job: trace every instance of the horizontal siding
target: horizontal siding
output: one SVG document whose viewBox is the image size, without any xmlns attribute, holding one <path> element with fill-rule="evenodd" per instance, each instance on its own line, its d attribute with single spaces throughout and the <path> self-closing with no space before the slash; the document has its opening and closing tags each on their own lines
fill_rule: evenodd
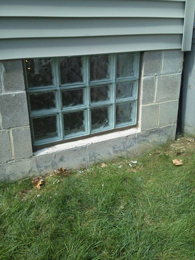
<svg viewBox="0 0 195 260">
<path fill-rule="evenodd" d="M 71 37 L 102 36 L 125 35 L 137 35 L 160 34 L 183 34 L 183 19 L 155 19 L 147 18 L 142 19 L 138 18 L 137 19 L 133 18 L 127 19 L 129 18 L 84 18 L 80 19 L 76 18 L 75 19 L 65 18 L 52 18 L 54 19 L 46 18 L 0 18 L 0 39 L 7 38 L 36 38 Z"/>
<path fill-rule="evenodd" d="M 27 0 L 0 0 L 0 59 L 9 59 L 56 56 L 73 55 L 81 55 L 117 52 L 154 50 L 167 49 L 189 49 L 190 38 L 188 26 L 191 26 L 191 14 L 193 7 L 193 0 L 89 0 L 35 0 L 31 1 Z"/>
<path fill-rule="evenodd" d="M 0 59 L 17 59 L 22 57 L 25 58 L 47 57 L 64 56 L 73 56 L 82 55 L 99 54 L 108 53 L 129 52 L 153 50 L 181 49 L 182 37 L 179 35 L 151 35 L 145 36 L 131 36 L 97 37 L 69 38 L 39 39 L 23 39 L 5 40 L 1 40 Z"/>
<path fill-rule="evenodd" d="M 53 1 L 45 0 L 35 0 L 31 1 L 27 0 L 19 0 L 15 1 L 7 0 L 0 0 L 0 17 L 73 17 L 84 17 L 138 17 L 177 18 L 184 18 L 184 5 L 185 1 L 118 1 L 107 1 L 109 0 L 101 1 L 78 1 L 70 0 L 72 1 L 52 0 Z"/>
</svg>

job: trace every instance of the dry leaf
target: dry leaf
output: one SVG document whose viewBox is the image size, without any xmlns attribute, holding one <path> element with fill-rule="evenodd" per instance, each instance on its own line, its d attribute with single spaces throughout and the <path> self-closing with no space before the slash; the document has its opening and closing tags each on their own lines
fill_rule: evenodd
<svg viewBox="0 0 195 260">
<path fill-rule="evenodd" d="M 41 177 L 36 177 L 32 179 L 32 182 L 35 187 L 36 187 L 39 191 L 42 185 L 43 187 L 44 181 L 44 179 L 40 176 Z"/>
<path fill-rule="evenodd" d="M 101 163 L 101 166 L 102 168 L 108 166 L 104 163 Z"/>
<path fill-rule="evenodd" d="M 63 167 L 62 167 L 58 169 L 59 173 L 64 174 L 68 173 L 67 172 L 67 170 Z"/>
<path fill-rule="evenodd" d="M 179 166 L 183 165 L 183 160 L 175 159 L 174 158 L 173 163 L 174 165 Z"/>
<path fill-rule="evenodd" d="M 56 170 L 53 170 L 52 174 L 49 176 L 58 175 L 62 175 L 67 176 L 68 174 L 68 170 L 63 167 L 60 168 Z"/>
</svg>

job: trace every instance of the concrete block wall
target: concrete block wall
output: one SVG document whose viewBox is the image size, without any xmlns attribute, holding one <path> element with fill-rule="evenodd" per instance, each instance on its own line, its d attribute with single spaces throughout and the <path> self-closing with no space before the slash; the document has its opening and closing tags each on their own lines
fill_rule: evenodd
<svg viewBox="0 0 195 260">
<path fill-rule="evenodd" d="M 95 162 L 106 160 L 121 155 L 134 155 L 147 150 L 158 144 L 162 144 L 168 140 L 175 138 L 181 77 L 183 62 L 183 53 L 180 51 L 154 51 L 143 53 L 142 60 L 140 78 L 139 116 L 137 127 L 127 130 L 112 133 L 77 141 L 61 144 L 33 153 L 32 148 L 28 111 L 22 64 L 22 60 L 0 62 L 0 181 L 10 181 L 25 177 L 30 177 L 34 175 L 41 175 L 57 169 L 61 167 L 75 169 L 73 168 L 86 167 Z"/>
<path fill-rule="evenodd" d="M 0 165 L 3 164 L 21 159 L 29 158 L 33 155 L 32 148 L 30 131 L 29 122 L 27 103 L 24 80 L 22 61 L 8 61 L 0 62 Z"/>
<path fill-rule="evenodd" d="M 181 82 L 181 75 L 183 67 L 183 54 L 181 51 L 177 51 L 167 51 L 145 52 L 143 56 L 142 72 L 141 85 L 142 85 L 141 92 L 142 105 L 141 118 L 141 129 L 142 131 L 161 128 L 170 127 L 176 128 L 178 111 L 179 101 Z"/>
</svg>

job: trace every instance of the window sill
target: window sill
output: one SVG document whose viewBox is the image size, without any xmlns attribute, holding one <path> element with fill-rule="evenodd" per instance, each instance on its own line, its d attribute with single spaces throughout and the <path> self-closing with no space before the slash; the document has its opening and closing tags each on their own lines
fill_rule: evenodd
<svg viewBox="0 0 195 260">
<path fill-rule="evenodd" d="M 87 146 L 91 144 L 99 143 L 102 142 L 110 140 L 135 134 L 140 133 L 141 131 L 139 127 L 135 127 L 127 130 L 119 131 L 107 134 L 103 134 L 99 136 L 91 137 L 82 140 L 74 141 L 67 143 L 59 144 L 52 147 L 46 148 L 45 148 L 34 153 L 35 156 L 40 156 L 55 153 L 55 152 L 66 151 L 70 149 L 73 149 L 78 147 Z"/>
</svg>

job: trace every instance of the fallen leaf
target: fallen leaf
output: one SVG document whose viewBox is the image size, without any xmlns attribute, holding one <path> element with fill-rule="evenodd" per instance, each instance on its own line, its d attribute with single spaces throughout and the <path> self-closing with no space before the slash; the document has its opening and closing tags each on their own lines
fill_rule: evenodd
<svg viewBox="0 0 195 260">
<path fill-rule="evenodd" d="M 104 163 L 101 163 L 101 166 L 102 168 L 108 166 Z"/>
<path fill-rule="evenodd" d="M 174 159 L 173 162 L 174 165 L 179 166 L 183 165 L 183 160 L 178 159 Z"/>
<path fill-rule="evenodd" d="M 41 177 L 36 177 L 32 179 L 32 182 L 35 187 L 36 187 L 39 191 L 42 185 L 43 187 L 44 181 L 44 179 L 40 176 Z"/>
<path fill-rule="evenodd" d="M 63 167 L 59 168 L 58 171 L 62 174 L 66 174 L 66 172 L 67 170 Z"/>
<path fill-rule="evenodd" d="M 49 176 L 56 175 L 62 175 L 67 176 L 68 174 L 68 170 L 63 167 L 60 168 L 56 170 L 52 170 L 54 171 L 50 174 L 53 174 Z"/>
</svg>

